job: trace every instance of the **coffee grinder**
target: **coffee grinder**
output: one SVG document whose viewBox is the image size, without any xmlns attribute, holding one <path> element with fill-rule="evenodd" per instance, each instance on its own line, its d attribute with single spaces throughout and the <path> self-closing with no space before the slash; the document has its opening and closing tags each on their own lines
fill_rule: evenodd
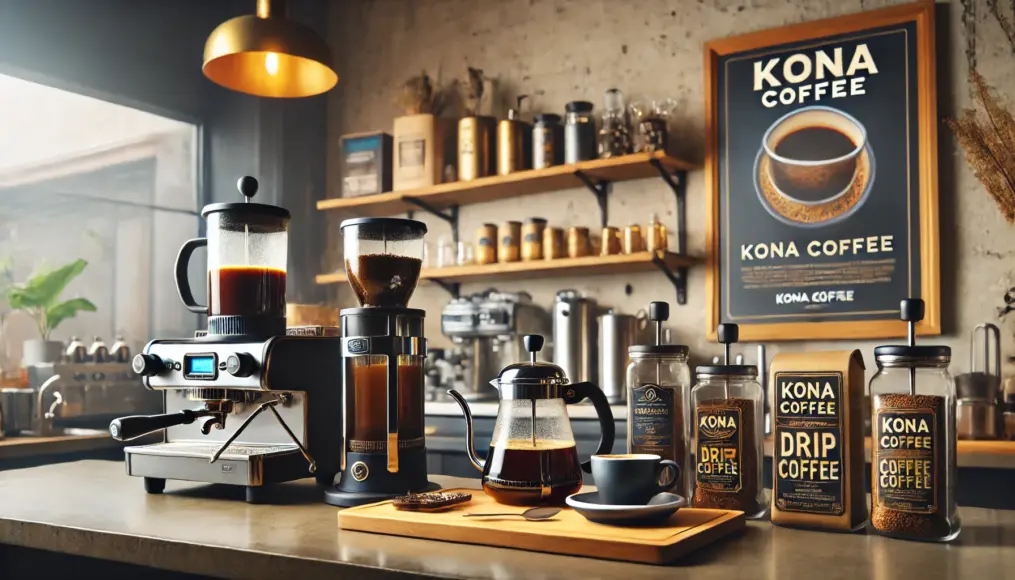
<svg viewBox="0 0 1015 580">
<path fill-rule="evenodd" d="M 245 486 L 247 502 L 265 501 L 267 485 L 315 476 L 322 485 L 331 485 L 338 470 L 341 440 L 338 428 L 341 372 L 338 330 L 321 327 L 286 328 L 286 290 L 289 212 L 280 207 L 249 202 L 258 189 L 256 179 L 244 176 L 237 185 L 247 200 L 239 203 L 221 203 L 204 206 L 201 215 L 207 219 L 207 237 L 188 240 L 180 250 L 175 269 L 178 289 L 185 306 L 193 312 L 209 314 L 207 331 L 199 331 L 194 338 L 154 339 L 133 359 L 133 370 L 142 377 L 144 387 L 163 393 L 165 414 L 122 417 L 111 422 L 109 429 L 113 438 L 124 442 L 152 432 L 163 432 L 163 442 L 124 448 L 127 474 L 142 477 L 148 493 L 162 493 L 167 479 Z M 192 253 L 207 245 L 207 305 L 197 304 L 186 275 Z"/>
<path fill-rule="evenodd" d="M 349 507 L 388 499 L 411 492 L 432 491 L 440 487 L 428 481 L 424 429 L 424 362 L 427 351 L 424 330 L 425 310 L 406 308 L 419 279 L 426 226 L 420 221 L 392 218 L 362 218 L 344 221 L 340 226 L 343 236 L 346 274 L 361 306 L 340 311 L 343 385 L 344 437 L 341 476 L 338 484 L 325 492 L 327 503 L 342 507 Z"/>
</svg>

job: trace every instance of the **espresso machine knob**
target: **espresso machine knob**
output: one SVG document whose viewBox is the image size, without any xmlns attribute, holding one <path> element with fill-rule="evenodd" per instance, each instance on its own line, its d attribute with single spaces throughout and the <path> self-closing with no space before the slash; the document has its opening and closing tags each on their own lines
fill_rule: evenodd
<svg viewBox="0 0 1015 580">
<path fill-rule="evenodd" d="M 228 356 L 226 360 L 226 371 L 235 377 L 248 377 L 252 375 L 257 366 L 254 358 L 249 353 L 235 353 Z"/>
<path fill-rule="evenodd" d="M 162 372 L 166 367 L 161 358 L 155 355 L 139 353 L 133 358 L 132 367 L 135 373 L 141 376 L 154 376 Z"/>
</svg>

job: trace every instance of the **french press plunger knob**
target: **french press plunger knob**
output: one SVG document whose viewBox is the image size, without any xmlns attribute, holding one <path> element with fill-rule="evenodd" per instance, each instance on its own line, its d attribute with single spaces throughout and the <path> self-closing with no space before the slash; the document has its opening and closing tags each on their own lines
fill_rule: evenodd
<svg viewBox="0 0 1015 580">
<path fill-rule="evenodd" d="M 253 196 L 257 193 L 259 186 L 257 179 L 251 176 L 243 176 L 237 180 L 237 188 L 241 194 L 245 196 L 245 201 L 249 202 Z"/>
</svg>

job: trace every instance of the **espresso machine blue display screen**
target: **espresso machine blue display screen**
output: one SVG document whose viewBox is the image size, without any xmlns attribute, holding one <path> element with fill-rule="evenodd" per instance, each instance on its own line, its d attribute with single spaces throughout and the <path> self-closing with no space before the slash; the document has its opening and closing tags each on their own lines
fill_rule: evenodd
<svg viewBox="0 0 1015 580">
<path fill-rule="evenodd" d="M 184 359 L 185 379 L 215 379 L 217 375 L 216 355 L 212 354 L 204 354 L 202 355 L 185 355 Z"/>
</svg>

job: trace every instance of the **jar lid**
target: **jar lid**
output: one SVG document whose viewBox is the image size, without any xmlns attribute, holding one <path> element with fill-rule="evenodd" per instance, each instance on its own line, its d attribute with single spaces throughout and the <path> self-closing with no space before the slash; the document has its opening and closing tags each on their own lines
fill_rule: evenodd
<svg viewBox="0 0 1015 580">
<path fill-rule="evenodd" d="M 427 227 L 425 223 L 420 221 L 402 218 L 380 218 L 359 218 L 347 219 L 341 222 L 339 227 L 340 231 L 351 226 L 358 226 L 362 227 L 356 233 L 357 238 L 365 240 L 412 240 L 421 239 L 423 235 L 427 233 Z"/>
<path fill-rule="evenodd" d="M 545 226 L 548 220 L 544 218 L 536 217 L 532 217 L 528 219 L 530 223 L 539 225 L 543 225 Z"/>
<path fill-rule="evenodd" d="M 541 114 L 535 115 L 534 119 L 537 124 L 548 125 L 558 125 L 562 119 L 559 115 L 550 113 L 545 114 Z"/>
<path fill-rule="evenodd" d="M 951 356 L 951 348 L 947 346 L 935 345 L 921 345 L 917 346 L 897 345 L 878 346 L 874 349 L 875 359 L 878 365 L 885 366 L 886 362 L 889 366 L 893 365 L 939 363 L 949 363 Z"/>
<path fill-rule="evenodd" d="M 636 345 L 630 346 L 628 350 L 629 354 L 648 354 L 671 355 L 687 357 L 689 353 L 689 347 L 685 345 L 669 344 L 661 344 L 657 345 Z"/>
<path fill-rule="evenodd" d="M 752 378 L 757 376 L 758 373 L 756 365 L 707 365 L 696 367 L 696 373 L 698 377 L 715 376 L 728 376 L 747 377 Z"/>
<path fill-rule="evenodd" d="M 573 101 L 566 104 L 565 107 L 566 112 L 571 113 L 584 113 L 591 112 L 594 106 L 593 103 L 586 101 Z"/>
</svg>

